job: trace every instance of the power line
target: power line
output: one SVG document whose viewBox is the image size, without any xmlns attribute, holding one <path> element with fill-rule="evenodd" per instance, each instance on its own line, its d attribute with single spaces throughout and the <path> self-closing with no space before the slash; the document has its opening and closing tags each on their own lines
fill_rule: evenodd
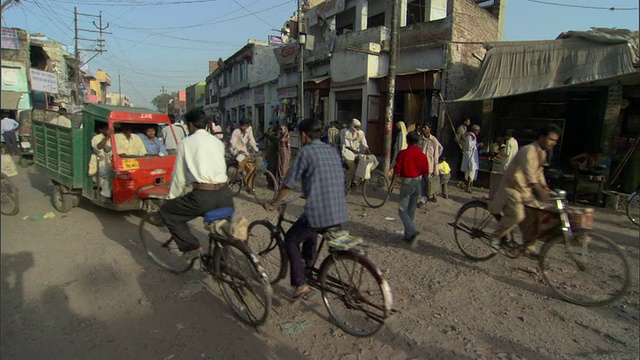
<svg viewBox="0 0 640 360">
<path fill-rule="evenodd" d="M 566 4 L 560 3 L 549 2 L 540 0 L 525 0 L 530 2 L 548 5 L 566 7 L 575 8 L 592 9 L 599 10 L 620 11 L 639 10 L 640 8 L 637 7 L 633 8 L 625 8 L 607 7 L 603 7 L 583 5 Z"/>
<path fill-rule="evenodd" d="M 65 3 L 77 5 L 79 4 L 84 5 L 101 6 L 124 7 L 129 7 L 154 6 L 179 5 L 215 2 L 221 0 L 187 0 L 171 2 L 148 2 L 132 3 L 129 1 L 116 1 L 112 0 L 108 2 L 102 1 L 98 2 L 82 1 L 52 0 L 61 3 Z"/>
<path fill-rule="evenodd" d="M 257 15 L 257 14 L 253 12 L 236 0 L 233 0 L 234 4 L 235 3 L 241 7 L 259 20 L 265 24 L 271 27 L 271 28 L 275 28 L 276 27 L 272 25 L 262 18 Z"/>
</svg>

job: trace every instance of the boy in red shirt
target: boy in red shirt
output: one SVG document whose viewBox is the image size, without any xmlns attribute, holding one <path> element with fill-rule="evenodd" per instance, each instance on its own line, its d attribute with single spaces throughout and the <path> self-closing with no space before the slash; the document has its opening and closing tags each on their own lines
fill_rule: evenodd
<svg viewBox="0 0 640 360">
<path fill-rule="evenodd" d="M 399 210 L 399 216 L 403 223 L 404 227 L 404 234 L 403 241 L 412 244 L 419 233 L 414 222 L 418 200 L 421 194 L 421 176 L 427 176 L 429 173 L 429 166 L 427 157 L 417 145 L 421 137 L 415 132 L 409 132 L 406 137 L 408 146 L 407 149 L 400 151 L 397 156 L 392 179 L 390 185 L 389 192 L 391 192 L 396 177 L 402 178 L 400 191 Z"/>
</svg>

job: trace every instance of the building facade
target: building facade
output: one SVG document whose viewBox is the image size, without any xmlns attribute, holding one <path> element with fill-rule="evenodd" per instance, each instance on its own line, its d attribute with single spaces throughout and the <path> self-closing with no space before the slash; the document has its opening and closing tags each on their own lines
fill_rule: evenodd
<svg viewBox="0 0 640 360">
<path fill-rule="evenodd" d="M 205 104 L 205 92 L 206 82 L 203 81 L 189 86 L 185 89 L 186 99 L 186 110 L 188 111 L 195 108 L 203 109 Z"/>
<path fill-rule="evenodd" d="M 106 104 L 109 105 L 128 107 L 132 107 L 133 103 L 131 102 L 130 97 L 124 94 L 116 93 L 107 93 L 106 98 Z"/>
</svg>

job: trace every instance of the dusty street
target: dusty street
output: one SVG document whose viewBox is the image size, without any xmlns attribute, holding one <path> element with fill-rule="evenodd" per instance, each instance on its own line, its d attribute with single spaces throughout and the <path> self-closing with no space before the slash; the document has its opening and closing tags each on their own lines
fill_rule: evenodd
<svg viewBox="0 0 640 360">
<path fill-rule="evenodd" d="M 448 223 L 468 196 L 453 188 L 453 197 L 418 211 L 422 235 L 413 249 L 401 244 L 396 231 L 403 229 L 393 199 L 380 209 L 366 208 L 359 192 L 349 195 L 352 233 L 363 236 L 369 245 L 368 255 L 387 275 L 393 291 L 395 314 L 380 333 L 369 339 L 358 339 L 345 334 L 330 323 L 317 290 L 306 300 L 291 305 L 283 296 L 289 295 L 288 278 L 274 288 L 274 309 L 266 326 L 257 331 L 236 321 L 212 280 L 197 271 L 178 276 L 162 271 L 148 259 L 137 239 L 138 216 L 134 213 L 119 213 L 94 206 L 86 201 L 66 215 L 55 212 L 50 203 L 51 190 L 44 176 L 22 169 L 13 180 L 20 190 L 21 212 L 15 217 L 2 216 L 1 265 L 2 275 L 1 358 L 10 359 L 387 359 L 637 359 L 639 355 L 639 320 L 638 263 L 640 243 L 638 232 L 623 215 L 596 211 L 596 229 L 622 246 L 631 263 L 633 283 L 629 294 L 616 304 L 600 308 L 584 308 L 555 299 L 537 271 L 537 263 L 524 257 L 514 260 L 498 257 L 483 263 L 472 263 L 461 256 Z M 251 220 L 276 217 L 267 213 L 241 195 L 236 203 L 239 211 Z M 56 218 L 28 222 L 21 217 L 53 211 Z M 200 220 L 194 222 L 194 228 L 204 235 Z M 289 207 L 293 215 L 301 209 L 299 205 Z"/>
</svg>

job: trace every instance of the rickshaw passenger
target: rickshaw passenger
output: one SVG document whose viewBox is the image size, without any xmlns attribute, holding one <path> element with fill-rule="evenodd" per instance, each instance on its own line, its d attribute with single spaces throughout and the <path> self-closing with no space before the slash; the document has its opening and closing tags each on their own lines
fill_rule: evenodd
<svg viewBox="0 0 640 360">
<path fill-rule="evenodd" d="M 199 240 L 192 234 L 188 222 L 197 217 L 203 215 L 208 211 L 219 208 L 233 207 L 233 196 L 231 191 L 226 185 L 227 180 L 225 154 L 225 146 L 218 138 L 210 134 L 205 130 L 208 123 L 204 111 L 197 109 L 192 109 L 184 115 L 190 135 L 179 143 L 168 196 L 160 209 L 160 213 L 177 244 L 185 259 L 197 257 L 202 250 Z M 193 190 L 185 195 L 181 196 L 187 184 L 192 184 Z"/>
<path fill-rule="evenodd" d="M 156 124 L 145 127 L 145 132 L 138 134 L 143 143 L 148 154 L 151 155 L 158 156 L 156 155 L 162 156 L 169 155 L 164 145 L 160 139 L 156 137 Z"/>
<path fill-rule="evenodd" d="M 132 129 L 131 125 L 127 124 L 122 124 L 122 133 L 116 133 L 114 136 L 116 148 L 118 155 L 123 156 L 129 156 L 133 157 L 140 156 L 144 156 L 148 153 L 143 142 L 140 137 L 132 133 Z"/>
<path fill-rule="evenodd" d="M 100 195 L 106 198 L 111 198 L 111 188 L 110 179 L 107 177 L 112 163 L 112 153 L 110 137 L 113 133 L 113 130 L 108 128 L 108 123 L 101 123 L 98 128 L 99 133 L 94 136 L 91 141 L 92 152 L 93 150 L 92 162 L 94 157 L 97 159 L 96 169 L 94 170 L 98 173 L 100 180 Z M 89 176 L 93 176 L 91 169 Z"/>
</svg>

